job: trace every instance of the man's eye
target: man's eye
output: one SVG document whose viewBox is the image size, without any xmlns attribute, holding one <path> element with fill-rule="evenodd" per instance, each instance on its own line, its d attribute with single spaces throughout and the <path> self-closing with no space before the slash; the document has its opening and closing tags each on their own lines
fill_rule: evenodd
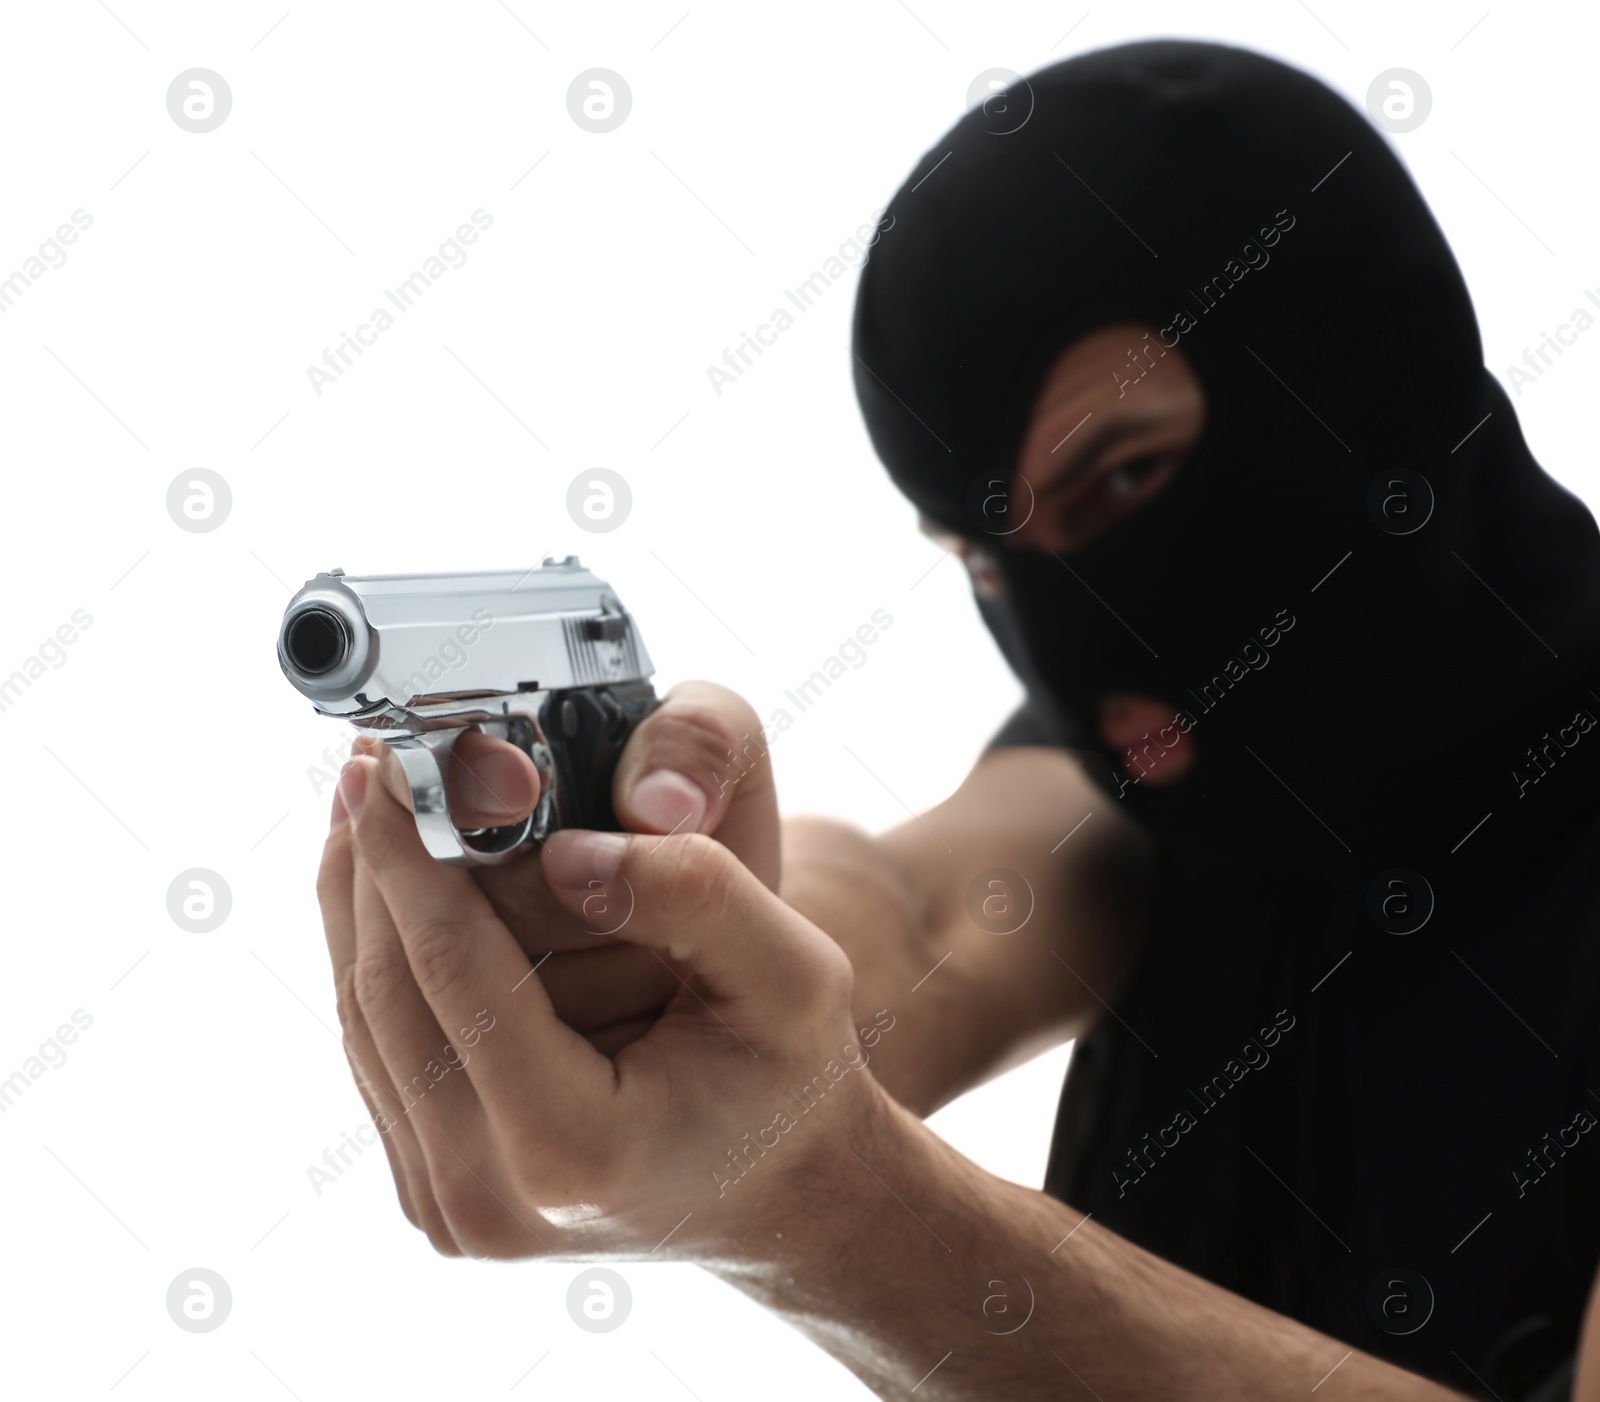
<svg viewBox="0 0 1600 1402">
<path fill-rule="evenodd" d="M 1159 459 L 1152 455 L 1142 455 L 1122 464 L 1106 476 L 1105 485 L 1113 496 L 1123 498 L 1131 496 L 1159 465 Z"/>
</svg>

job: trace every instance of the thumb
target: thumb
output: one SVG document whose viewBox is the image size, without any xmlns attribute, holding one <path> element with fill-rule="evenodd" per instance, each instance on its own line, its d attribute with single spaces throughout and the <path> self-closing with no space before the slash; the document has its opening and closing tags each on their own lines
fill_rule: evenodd
<svg viewBox="0 0 1600 1402">
<path fill-rule="evenodd" d="M 712 833 L 731 850 L 770 888 L 776 888 L 780 869 L 779 821 L 773 773 L 764 731 L 753 707 L 735 692 L 712 683 L 693 681 L 675 686 L 630 737 L 619 760 L 613 783 L 613 802 L 622 827 L 638 833 Z"/>
<path fill-rule="evenodd" d="M 559 900 L 581 918 L 592 918 L 598 895 L 608 933 L 621 940 L 648 947 L 688 968 L 699 978 L 707 1001 L 727 1003 L 745 1020 L 758 1019 L 763 1036 L 771 1036 L 807 1008 L 847 1007 L 853 972 L 845 952 L 821 930 L 780 900 L 721 843 L 703 835 L 654 836 L 566 830 L 554 834 L 543 844 L 542 865 L 546 882 Z"/>
</svg>

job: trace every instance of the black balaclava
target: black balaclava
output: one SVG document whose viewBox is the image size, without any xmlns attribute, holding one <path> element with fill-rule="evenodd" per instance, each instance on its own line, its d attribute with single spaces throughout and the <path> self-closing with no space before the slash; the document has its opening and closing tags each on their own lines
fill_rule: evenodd
<svg viewBox="0 0 1600 1402">
<path fill-rule="evenodd" d="M 1423 870 L 1463 895 L 1486 896 L 1588 797 L 1571 784 L 1557 799 L 1562 762 L 1600 715 L 1600 541 L 1588 511 L 1532 461 L 1507 398 L 1484 369 L 1472 302 L 1444 238 L 1401 164 L 1364 118 L 1314 78 L 1256 54 L 1208 44 L 1163 41 L 1122 46 L 1055 64 L 965 117 L 923 157 L 894 198 L 861 281 L 854 325 L 855 385 L 874 445 L 900 488 L 935 522 L 997 549 L 1005 598 L 983 610 L 1008 657 L 1070 737 L 1102 758 L 1096 774 L 1163 842 L 1178 848 L 1284 854 L 1365 879 L 1389 865 Z M 1133 368 L 1175 343 L 1190 359 L 1206 392 L 1206 427 L 1176 476 L 1159 495 L 1070 556 L 1006 547 L 985 516 L 986 482 L 1009 480 L 1043 373 L 1085 331 L 1130 319 L 1161 330 L 1129 358 Z M 1182 712 L 1199 758 L 1171 788 L 1124 781 L 1097 733 L 1097 702 L 1113 691 L 1152 695 Z M 1165 747 L 1155 733 L 1142 753 L 1151 765 Z"/>
</svg>

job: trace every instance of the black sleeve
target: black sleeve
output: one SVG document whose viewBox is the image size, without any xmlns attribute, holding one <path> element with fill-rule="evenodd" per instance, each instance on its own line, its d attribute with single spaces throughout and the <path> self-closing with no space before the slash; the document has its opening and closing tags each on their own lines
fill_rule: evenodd
<svg viewBox="0 0 1600 1402">
<path fill-rule="evenodd" d="M 1076 729 L 1054 715 L 1052 708 L 1040 703 L 1036 697 L 1029 694 L 988 742 L 989 749 L 1023 746 L 1042 746 L 1075 749 L 1086 748 L 1085 743 L 1076 733 Z"/>
<path fill-rule="evenodd" d="M 1575 1374 L 1576 1356 L 1570 1358 L 1538 1387 L 1524 1397 L 1523 1402 L 1567 1402 L 1571 1397 Z"/>
</svg>

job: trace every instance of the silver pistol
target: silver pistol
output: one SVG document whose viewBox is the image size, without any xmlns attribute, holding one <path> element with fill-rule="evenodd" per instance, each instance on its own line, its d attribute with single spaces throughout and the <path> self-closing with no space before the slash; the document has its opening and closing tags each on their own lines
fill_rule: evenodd
<svg viewBox="0 0 1600 1402">
<path fill-rule="evenodd" d="M 561 827 L 616 828 L 610 787 L 617 759 L 630 733 L 658 702 L 649 678 L 654 669 L 634 620 L 607 584 L 570 557 L 558 562 L 552 556 L 532 570 L 354 577 L 336 569 L 306 582 L 289 603 L 278 634 L 278 658 L 286 678 L 319 710 L 381 737 L 396 751 L 409 782 L 418 832 L 431 856 L 454 865 L 501 865 Z M 460 830 L 448 810 L 448 780 L 454 742 L 470 728 L 509 741 L 528 753 L 540 776 L 538 807 L 520 824 Z"/>
</svg>

